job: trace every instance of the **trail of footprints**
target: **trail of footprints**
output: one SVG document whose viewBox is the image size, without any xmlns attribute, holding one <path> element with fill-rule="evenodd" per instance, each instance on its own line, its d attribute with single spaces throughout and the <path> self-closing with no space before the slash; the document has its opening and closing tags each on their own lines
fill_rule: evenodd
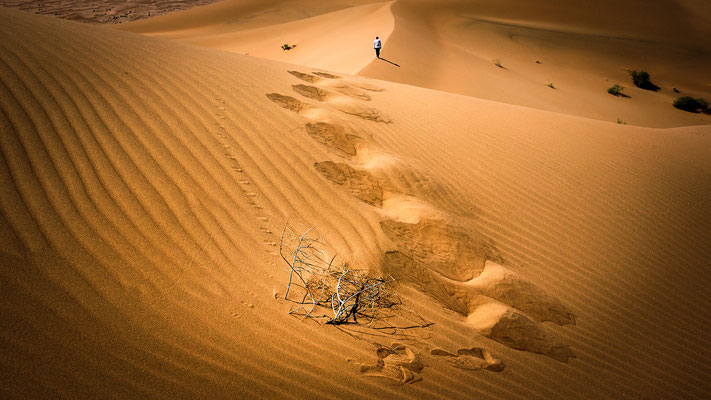
<svg viewBox="0 0 711 400">
<path fill-rule="evenodd" d="M 231 138 L 228 135 L 225 125 L 230 123 L 226 113 L 225 101 L 219 98 L 215 98 L 216 106 L 216 128 L 213 135 L 224 150 L 224 155 L 229 161 L 229 165 L 241 191 L 248 199 L 248 203 L 254 210 L 254 216 L 259 222 L 259 230 L 264 233 L 263 241 L 269 249 L 268 252 L 272 252 L 277 244 L 273 233 L 266 224 L 269 222 L 269 217 L 263 213 L 263 208 L 257 202 L 257 194 L 251 190 L 251 182 L 245 174 L 236 157 L 231 149 L 230 142 Z"/>
<path fill-rule="evenodd" d="M 386 378 L 401 383 L 413 383 L 422 379 L 420 373 L 426 365 L 445 363 L 452 367 L 469 371 L 488 370 L 486 371 L 500 372 L 505 368 L 501 360 L 494 358 L 488 350 L 478 347 L 458 349 L 455 354 L 442 349 L 434 349 L 429 352 L 430 357 L 415 352 L 410 346 L 395 343 L 390 347 L 381 347 L 376 351 L 377 361 L 373 364 L 356 363 L 360 372 L 365 375 Z"/>
<path fill-rule="evenodd" d="M 365 119 L 383 123 L 392 123 L 391 119 L 380 111 L 357 102 L 347 101 L 338 101 L 330 104 L 341 112 Z M 368 85 L 363 85 L 359 88 L 352 84 L 338 81 L 334 83 L 329 82 L 329 87 L 341 94 L 353 99 L 364 101 L 371 101 L 370 95 L 363 90 L 380 91 L 381 89 Z M 293 90 L 304 97 L 321 102 L 329 102 L 337 98 L 336 94 L 317 86 L 299 84 L 291 86 Z M 292 97 L 277 93 L 268 93 L 267 97 L 274 102 L 284 108 L 302 114 L 317 107 Z M 317 72 L 317 76 L 294 71 L 287 71 L 301 80 L 311 83 L 316 83 L 325 80 L 338 80 L 341 78 L 327 73 Z"/>
<path fill-rule="evenodd" d="M 360 154 L 377 152 L 365 139 L 350 133 L 341 126 L 317 120 L 319 115 L 304 113 L 318 107 L 296 98 L 276 93 L 268 93 L 267 97 L 277 105 L 313 119 L 303 127 L 306 133 L 347 162 L 322 161 L 314 164 L 315 169 L 328 180 L 342 187 L 355 197 L 377 209 L 382 216 L 381 229 L 394 244 L 394 248 L 382 255 L 382 272 L 413 285 L 451 310 L 465 317 L 467 323 L 479 333 L 511 348 L 545 355 L 561 362 L 576 356 L 559 337 L 541 323 L 547 321 L 560 325 L 575 324 L 575 316 L 558 300 L 503 265 L 494 245 L 462 218 L 451 215 L 422 199 L 437 198 L 432 192 L 441 193 L 422 173 L 411 168 L 392 167 L 387 174 L 374 175 L 380 167 L 366 166 Z M 374 365 L 361 365 L 361 373 L 385 377 L 403 383 L 417 381 L 422 368 L 421 357 L 442 360 L 454 367 L 467 370 L 501 371 L 504 364 L 482 348 L 459 349 L 453 352 L 438 348 L 425 355 L 418 355 L 408 346 L 395 345 L 377 350 L 378 362 Z M 318 86 L 300 84 L 292 85 L 292 89 L 301 96 L 331 106 L 344 113 L 379 123 L 394 123 L 388 116 L 376 109 L 358 103 L 372 100 L 367 91 L 374 93 L 383 90 L 372 85 L 343 82 L 339 76 L 321 72 L 307 73 L 287 71 L 298 79 Z M 334 91 L 349 98 L 345 100 Z"/>
</svg>

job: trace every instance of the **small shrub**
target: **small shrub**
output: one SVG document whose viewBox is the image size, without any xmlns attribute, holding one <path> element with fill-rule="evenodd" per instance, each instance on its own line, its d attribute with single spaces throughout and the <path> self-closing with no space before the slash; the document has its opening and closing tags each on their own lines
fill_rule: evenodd
<svg viewBox="0 0 711 400">
<path fill-rule="evenodd" d="M 711 109 L 709 109 L 709 103 L 701 98 L 697 99 L 689 96 L 682 96 L 677 99 L 673 104 L 674 107 L 688 112 L 699 113 L 697 112 L 711 113 Z"/>
<path fill-rule="evenodd" d="M 673 88 L 673 91 L 676 93 L 680 93 L 680 92 L 677 88 Z"/>
<path fill-rule="evenodd" d="M 553 89 L 556 89 L 552 82 L 550 82 L 545 86 L 547 86 Z"/>
<path fill-rule="evenodd" d="M 290 50 L 294 47 L 287 44 L 283 44 L 281 47 L 284 51 Z"/>
<path fill-rule="evenodd" d="M 313 226 L 300 234 L 287 225 L 282 233 L 279 250 L 281 256 L 290 269 L 284 300 L 289 300 L 290 289 L 294 289 L 295 302 L 299 306 L 291 310 L 290 314 L 315 319 L 326 318 L 325 324 L 339 325 L 350 323 L 359 323 L 359 317 L 369 324 L 381 322 L 403 305 L 394 289 L 395 281 L 393 277 L 372 275 L 368 271 L 354 268 L 348 262 L 336 263 L 336 256 L 329 257 L 330 251 L 323 240 L 313 237 Z M 327 314 L 316 315 L 317 312 Z"/>
<path fill-rule="evenodd" d="M 495 65 L 500 68 L 504 68 L 505 69 L 502 64 L 500 58 L 495 58 L 497 59 L 492 60 L 494 64 Z"/>
<path fill-rule="evenodd" d="M 609 94 L 616 96 L 629 97 L 622 93 L 624 89 L 624 87 L 618 84 L 615 84 L 607 90 Z"/>
<path fill-rule="evenodd" d="M 647 90 L 658 91 L 660 88 L 651 82 L 649 73 L 643 70 L 637 71 L 638 70 L 629 71 L 632 78 L 633 84 L 638 87 Z"/>
<path fill-rule="evenodd" d="M 623 125 L 627 125 L 627 122 L 623 121 L 619 118 L 617 118 L 617 124 Z"/>
</svg>

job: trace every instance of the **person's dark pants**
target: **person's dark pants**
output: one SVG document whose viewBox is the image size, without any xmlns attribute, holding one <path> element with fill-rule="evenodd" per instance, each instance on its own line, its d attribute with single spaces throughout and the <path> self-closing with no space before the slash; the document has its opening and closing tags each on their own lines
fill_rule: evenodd
<svg viewBox="0 0 711 400">
<path fill-rule="evenodd" d="M 378 48 L 375 48 L 376 56 L 377 57 L 379 58 L 380 56 L 380 50 L 382 49 Z"/>
</svg>

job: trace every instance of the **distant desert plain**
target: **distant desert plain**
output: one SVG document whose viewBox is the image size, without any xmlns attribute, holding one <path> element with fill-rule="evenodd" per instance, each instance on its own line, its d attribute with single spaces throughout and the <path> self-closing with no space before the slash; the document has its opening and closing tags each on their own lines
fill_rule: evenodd
<svg viewBox="0 0 711 400">
<path fill-rule="evenodd" d="M 711 3 L 705 0 L 528 1 L 522 0 L 246 0 L 0 1 L 0 398 L 7 399 L 282 399 L 711 399 L 711 89 Z M 373 50 L 376 35 L 383 44 L 379 59 Z"/>
</svg>

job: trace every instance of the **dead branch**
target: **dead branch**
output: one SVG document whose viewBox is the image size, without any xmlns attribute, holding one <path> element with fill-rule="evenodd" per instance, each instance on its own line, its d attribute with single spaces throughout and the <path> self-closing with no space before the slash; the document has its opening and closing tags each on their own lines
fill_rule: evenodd
<svg viewBox="0 0 711 400">
<path fill-rule="evenodd" d="M 280 255 L 289 267 L 289 277 L 284 299 L 288 300 L 292 286 L 301 290 L 301 300 L 295 302 L 302 305 L 290 312 L 295 314 L 303 311 L 303 316 L 315 318 L 311 315 L 318 306 L 331 312 L 326 323 L 337 325 L 350 322 L 359 323 L 358 318 L 365 320 L 370 324 L 384 316 L 384 311 L 402 304 L 391 288 L 395 282 L 392 277 L 372 276 L 366 271 L 352 268 L 352 264 L 346 263 L 335 264 L 336 254 L 329 259 L 324 241 L 312 237 L 314 226 L 307 229 L 300 236 L 287 226 L 283 230 L 280 245 Z"/>
</svg>

